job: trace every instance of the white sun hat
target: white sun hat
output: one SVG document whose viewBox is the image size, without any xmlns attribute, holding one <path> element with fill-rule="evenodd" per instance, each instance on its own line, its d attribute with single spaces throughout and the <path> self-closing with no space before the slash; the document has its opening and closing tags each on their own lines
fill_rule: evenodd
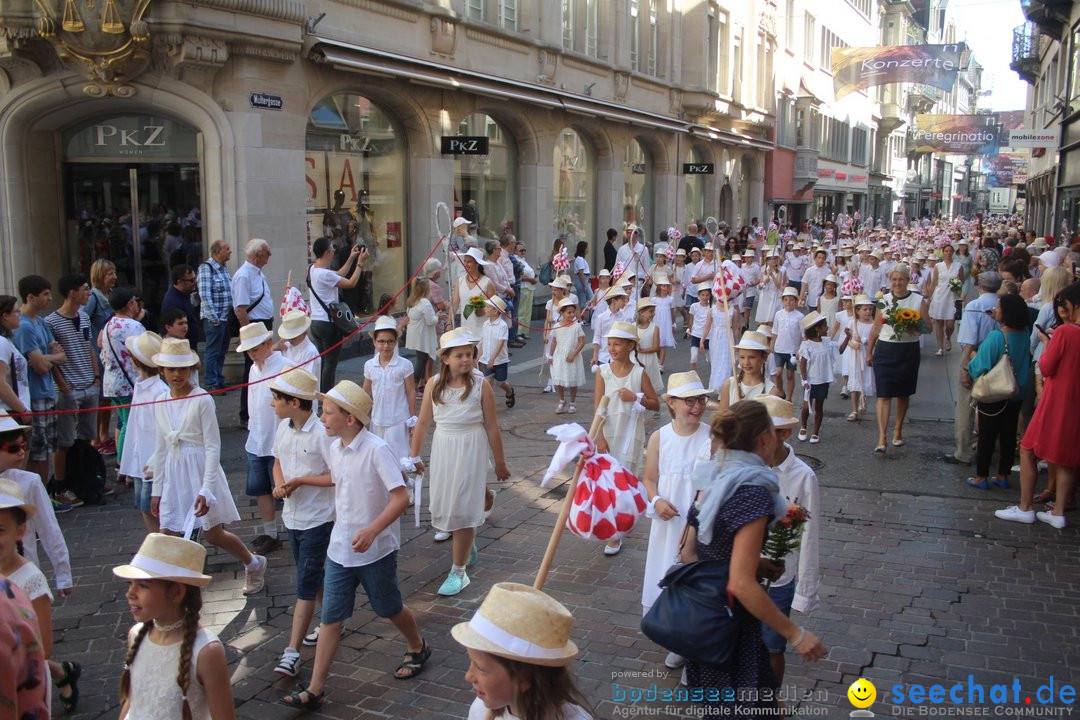
<svg viewBox="0 0 1080 720">
<path fill-rule="evenodd" d="M 317 393 L 316 395 L 321 401 L 333 403 L 358 419 L 365 427 L 371 424 L 370 416 L 372 405 L 372 399 L 360 386 L 350 380 L 344 380 L 339 382 L 330 390 L 326 393 Z"/>
<path fill-rule="evenodd" d="M 272 339 L 272 334 L 262 322 L 253 322 L 243 326 L 240 330 L 240 342 L 235 352 L 246 352 L 255 348 L 268 340 Z"/>
<path fill-rule="evenodd" d="M 152 357 L 153 363 L 158 366 L 168 368 L 179 368 L 195 366 L 199 362 L 199 358 L 191 350 L 188 339 L 166 338 L 162 340 L 160 351 Z"/>
<path fill-rule="evenodd" d="M 281 339 L 288 340 L 298 337 L 309 330 L 311 322 L 310 318 L 306 312 L 302 310 L 291 310 L 284 315 L 280 326 L 278 329 L 278 334 Z"/>
<path fill-rule="evenodd" d="M 302 368 L 295 368 L 276 377 L 270 381 L 270 388 L 287 395 L 305 400 L 315 400 L 318 388 L 318 379 L 310 372 Z"/>
<path fill-rule="evenodd" d="M 119 566 L 113 569 L 113 574 L 122 579 L 133 580 L 166 580 L 204 588 L 212 578 L 203 572 L 205 564 L 206 550 L 202 544 L 181 538 L 160 533 L 149 533 L 143 541 L 138 551 L 129 564 Z"/>
<path fill-rule="evenodd" d="M 125 338 L 124 343 L 129 352 L 141 363 L 150 367 L 158 367 L 153 359 L 155 354 L 160 352 L 163 340 L 161 336 L 149 330 L 138 335 L 132 335 Z"/>
<path fill-rule="evenodd" d="M 631 340 L 635 342 L 639 340 L 636 326 L 629 322 L 615 321 L 605 336 L 605 339 L 614 338 Z"/>
</svg>

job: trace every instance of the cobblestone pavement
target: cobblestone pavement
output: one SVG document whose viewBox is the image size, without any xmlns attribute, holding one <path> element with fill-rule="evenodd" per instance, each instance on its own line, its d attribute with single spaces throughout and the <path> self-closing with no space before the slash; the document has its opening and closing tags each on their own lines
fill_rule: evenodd
<svg viewBox="0 0 1080 720">
<path fill-rule="evenodd" d="M 785 690 L 798 715 L 824 717 L 847 716 L 847 686 L 862 675 L 877 685 L 879 699 L 871 709 L 881 715 L 898 714 L 885 700 L 894 684 L 968 682 L 1012 685 L 1015 677 L 1029 696 L 1052 675 L 1057 686 L 1075 682 L 1071 672 L 1080 665 L 1080 620 L 1076 600 L 1080 586 L 1078 532 L 996 521 L 991 511 L 1015 500 L 1016 491 L 975 491 L 963 486 L 960 471 L 937 460 L 951 445 L 953 354 L 944 360 L 925 355 L 919 395 L 914 398 L 906 446 L 875 458 L 873 418 L 854 425 L 841 421 L 848 409 L 838 397 L 829 398 L 821 445 L 796 448 L 811 454 L 822 484 L 822 609 L 802 621 L 831 647 L 826 660 L 808 666 L 789 653 Z M 464 718 L 474 694 L 463 678 L 468 657 L 449 635 L 450 626 L 468 618 L 492 583 L 507 580 L 532 583 L 566 487 L 544 492 L 537 485 L 555 445 L 543 432 L 557 421 L 590 423 L 591 392 L 582 396 L 577 417 L 554 416 L 555 400 L 536 388 L 536 339 L 512 360 L 520 400 L 515 410 L 499 412 L 513 479 L 500 487 L 493 514 L 478 534 L 479 562 L 469 572 L 474 584 L 455 599 L 434 594 L 447 571 L 449 546 L 433 544 L 425 508 L 417 529 L 410 514 L 403 519 L 399 574 L 404 595 L 435 653 L 421 677 L 407 682 L 391 677 L 405 647 L 393 628 L 360 603 L 349 621 L 328 687 L 328 702 L 315 718 Z M 574 611 L 574 638 L 583 651 L 573 670 L 601 718 L 680 714 L 686 703 L 634 702 L 635 692 L 676 687 L 678 674 L 663 667 L 664 652 L 640 635 L 640 590 L 649 521 L 644 519 L 615 558 L 603 557 L 600 549 L 566 533 L 545 589 Z M 131 616 L 111 567 L 129 559 L 144 534 L 129 491 L 120 491 L 108 504 L 59 516 L 72 556 L 77 591 L 54 606 L 55 657 L 83 662 L 82 696 L 77 717 L 114 717 L 118 709 L 117 688 Z M 234 561 L 211 548 L 207 565 L 215 578 L 205 593 L 203 621 L 225 641 L 239 717 L 271 720 L 300 714 L 276 701 L 294 683 L 271 672 L 288 636 L 293 598 L 293 564 L 287 547 L 270 555 L 268 591 L 248 599 L 241 595 L 242 573 Z M 236 451 L 225 463 L 244 521 L 232 529 L 249 542 L 256 533 L 253 505 L 243 495 L 243 454 Z M 243 435 L 235 420 L 238 398 L 235 392 L 218 401 L 225 448 L 240 448 Z M 302 680 L 309 677 L 314 648 L 303 648 Z M 339 378 L 360 371 L 360 360 L 344 363 Z M 668 372 L 685 369 L 684 363 L 668 362 Z"/>
</svg>

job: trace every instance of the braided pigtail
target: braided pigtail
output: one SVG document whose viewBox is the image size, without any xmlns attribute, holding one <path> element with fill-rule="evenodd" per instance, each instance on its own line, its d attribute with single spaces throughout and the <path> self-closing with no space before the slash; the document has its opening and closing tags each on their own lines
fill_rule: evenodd
<svg viewBox="0 0 1080 720">
<path fill-rule="evenodd" d="M 737 372 L 735 379 L 737 395 L 738 399 L 740 400 L 744 399 L 744 394 L 741 387 L 744 376 L 744 368 L 739 364 Z"/>
<path fill-rule="evenodd" d="M 131 692 L 131 667 L 135 657 L 142 643 L 149 631 L 153 626 L 153 622 L 145 622 L 141 627 L 132 642 L 125 658 L 123 671 L 120 683 L 120 699 L 122 704 L 129 700 Z"/>
<path fill-rule="evenodd" d="M 200 612 L 202 603 L 200 590 L 196 587 L 188 586 L 182 606 L 184 613 L 184 636 L 182 641 L 177 679 L 182 695 L 182 720 L 193 720 L 187 695 L 190 685 L 190 679 L 192 663 L 192 654 L 199 625 Z"/>
</svg>

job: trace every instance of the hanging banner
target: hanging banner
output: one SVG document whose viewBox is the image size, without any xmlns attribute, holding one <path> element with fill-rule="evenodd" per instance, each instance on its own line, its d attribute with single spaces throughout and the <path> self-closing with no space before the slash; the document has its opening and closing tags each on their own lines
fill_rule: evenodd
<svg viewBox="0 0 1080 720">
<path fill-rule="evenodd" d="M 1004 188 L 1014 185 L 1022 185 L 1027 181 L 1029 170 L 1029 156 L 1025 153 L 1001 153 L 983 158 L 983 171 L 987 178 L 987 185 L 991 188 Z"/>
<path fill-rule="evenodd" d="M 1024 111 L 1008 111 L 973 115 L 949 115 L 925 114 L 916 116 L 909 139 L 909 150 L 916 153 L 965 154 L 995 154 L 1008 145 L 1010 131 L 1023 125 Z"/>
<path fill-rule="evenodd" d="M 966 45 L 962 43 L 943 45 L 922 45 L 834 48 L 831 55 L 835 98 L 839 99 L 852 92 L 883 84 L 903 82 L 913 82 L 933 86 L 946 91 L 951 90 L 962 67 L 962 57 L 966 51 Z"/>
</svg>

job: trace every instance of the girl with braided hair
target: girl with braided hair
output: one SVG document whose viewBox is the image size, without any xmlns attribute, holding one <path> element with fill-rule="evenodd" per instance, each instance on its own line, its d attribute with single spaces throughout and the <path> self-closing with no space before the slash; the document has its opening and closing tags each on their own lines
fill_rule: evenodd
<svg viewBox="0 0 1080 720">
<path fill-rule="evenodd" d="M 741 400 L 751 399 L 764 394 L 780 396 L 780 390 L 766 374 L 766 365 L 770 352 L 768 338 L 760 332 L 750 330 L 744 334 L 735 348 L 737 352 L 738 368 L 735 376 L 727 378 L 723 383 L 718 394 L 719 409 L 725 409 Z"/>
<path fill-rule="evenodd" d="M 201 590 L 212 579 L 203 573 L 206 550 L 201 544 L 173 536 L 150 533 L 130 563 L 113 569 L 115 576 L 130 581 L 126 597 L 136 622 L 130 631 L 120 688 L 121 720 L 235 720 L 235 710 L 224 650 L 218 638 L 199 624 L 202 601 Z M 176 668 L 175 675 L 168 668 Z"/>
</svg>

